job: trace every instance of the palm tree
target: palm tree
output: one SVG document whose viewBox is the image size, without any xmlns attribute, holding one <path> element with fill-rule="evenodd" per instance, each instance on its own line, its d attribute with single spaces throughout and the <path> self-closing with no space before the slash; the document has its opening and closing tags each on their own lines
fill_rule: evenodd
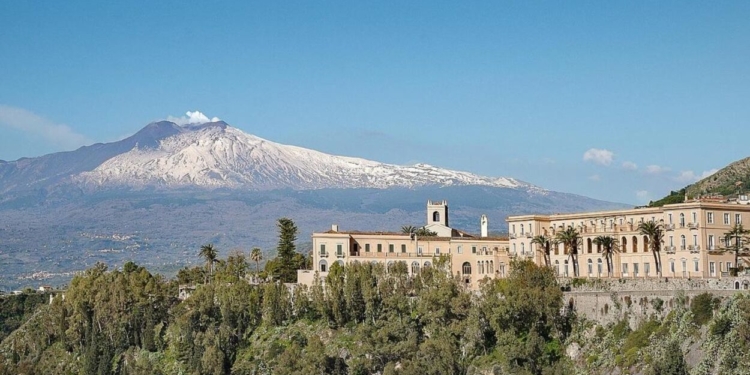
<svg viewBox="0 0 750 375">
<path fill-rule="evenodd" d="M 612 258 L 614 253 L 618 252 L 618 242 L 614 237 L 610 236 L 601 235 L 594 238 L 593 243 L 601 247 L 603 256 L 604 256 L 607 264 L 608 276 L 612 278 L 612 267 L 613 269 Z"/>
<path fill-rule="evenodd" d="M 664 240 L 664 232 L 661 224 L 653 221 L 639 223 L 638 228 L 640 234 L 646 236 L 649 241 L 649 245 L 653 254 L 656 268 L 657 275 L 661 278 L 662 272 L 662 268 L 660 260 L 660 254 L 661 246 Z"/>
<path fill-rule="evenodd" d="M 750 230 L 744 228 L 741 223 L 736 223 L 728 232 L 724 233 L 725 238 L 725 242 L 727 246 L 721 250 L 726 252 L 729 251 L 733 251 L 735 256 L 734 264 L 735 268 L 734 273 L 735 274 L 731 276 L 736 276 L 736 271 L 739 267 L 738 260 L 739 252 L 743 250 L 742 245 L 743 241 L 749 241 L 748 234 L 750 234 Z M 730 245 L 733 238 L 735 239 L 733 247 Z"/>
<path fill-rule="evenodd" d="M 410 234 L 416 232 L 417 228 L 411 225 L 404 225 L 406 226 L 402 226 L 401 229 L 402 233 L 406 234 Z"/>
<path fill-rule="evenodd" d="M 537 250 L 542 253 L 544 258 L 545 264 L 548 268 L 550 265 L 550 248 L 552 240 L 549 236 L 545 235 L 537 235 L 532 238 L 531 243 L 538 245 Z"/>
<path fill-rule="evenodd" d="M 579 232 L 572 226 L 568 226 L 567 228 L 562 231 L 557 233 L 556 240 L 564 245 L 565 253 L 570 256 L 573 265 L 574 277 L 579 277 L 578 262 L 578 250 L 581 243 L 582 239 Z"/>
<path fill-rule="evenodd" d="M 256 263 L 256 277 L 258 276 L 259 272 L 259 263 L 263 258 L 262 253 L 260 248 L 256 247 L 255 247 L 251 250 L 250 259 Z"/>
<path fill-rule="evenodd" d="M 206 244 L 201 247 L 200 251 L 199 256 L 205 259 L 206 264 L 210 271 L 211 275 L 213 271 L 213 264 L 217 262 L 217 252 L 213 244 Z"/>
</svg>

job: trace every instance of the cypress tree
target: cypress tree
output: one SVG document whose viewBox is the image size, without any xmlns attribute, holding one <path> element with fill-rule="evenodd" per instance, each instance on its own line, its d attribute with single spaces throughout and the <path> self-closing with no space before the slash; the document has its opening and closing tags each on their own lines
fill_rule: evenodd
<svg viewBox="0 0 750 375">
<path fill-rule="evenodd" d="M 277 269 L 279 279 L 283 282 L 290 283 L 296 282 L 297 278 L 294 257 L 296 253 L 296 249 L 295 242 L 297 238 L 297 227 L 291 219 L 285 218 L 280 218 L 277 223 L 279 230 L 279 240 L 277 250 L 278 257 L 280 265 Z"/>
</svg>

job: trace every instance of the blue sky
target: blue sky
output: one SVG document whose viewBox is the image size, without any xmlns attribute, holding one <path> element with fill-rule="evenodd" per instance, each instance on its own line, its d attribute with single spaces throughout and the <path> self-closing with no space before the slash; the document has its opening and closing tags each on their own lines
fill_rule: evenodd
<svg viewBox="0 0 750 375">
<path fill-rule="evenodd" d="M 0 1 L 0 159 L 9 160 L 75 148 L 86 143 L 112 141 L 133 133 L 151 121 L 198 110 L 264 138 L 327 152 L 400 164 L 420 162 L 487 175 L 515 177 L 548 188 L 607 200 L 638 204 L 661 196 L 750 153 L 750 2 L 637 2 L 283 2 L 53 2 Z"/>
</svg>

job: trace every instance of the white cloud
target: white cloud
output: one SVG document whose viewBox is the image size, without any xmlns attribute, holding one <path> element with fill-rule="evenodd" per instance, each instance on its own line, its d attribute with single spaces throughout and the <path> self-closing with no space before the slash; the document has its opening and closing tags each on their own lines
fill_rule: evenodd
<svg viewBox="0 0 750 375">
<path fill-rule="evenodd" d="M 595 174 L 590 176 L 589 175 L 588 179 L 594 181 L 598 182 L 599 181 L 601 180 L 600 176 L 597 174 Z"/>
<path fill-rule="evenodd" d="M 699 175 L 692 171 L 693 170 L 682 171 L 675 179 L 680 182 L 690 183 L 695 182 L 702 179 L 710 176 L 718 171 L 718 169 L 713 169 L 706 171 L 704 171 Z"/>
<path fill-rule="evenodd" d="M 583 154 L 583 160 L 593 162 L 597 164 L 608 166 L 612 163 L 615 154 L 611 151 L 604 149 L 591 148 Z"/>
<path fill-rule="evenodd" d="M 645 169 L 647 174 L 661 174 L 670 171 L 670 169 L 666 167 L 664 167 L 657 165 L 648 165 Z"/>
<path fill-rule="evenodd" d="M 635 192 L 636 197 L 640 200 L 643 201 L 648 201 L 650 196 L 650 194 L 648 191 L 644 190 L 639 190 Z"/>
<path fill-rule="evenodd" d="M 634 163 L 629 161 L 626 161 L 622 163 L 622 168 L 628 170 L 637 170 L 638 166 Z"/>
<path fill-rule="evenodd" d="M 178 125 L 182 126 L 190 124 L 199 124 L 211 122 L 216 122 L 221 120 L 217 117 L 209 118 L 201 112 L 196 110 L 197 111 L 187 111 L 185 116 L 180 117 L 168 116 L 166 120 L 174 123 Z"/>
<path fill-rule="evenodd" d="M 30 111 L 20 108 L 0 104 L 0 126 L 16 129 L 33 136 L 41 138 L 53 145 L 70 150 L 93 142 L 84 135 L 77 133 L 67 125 L 55 123 Z"/>
</svg>

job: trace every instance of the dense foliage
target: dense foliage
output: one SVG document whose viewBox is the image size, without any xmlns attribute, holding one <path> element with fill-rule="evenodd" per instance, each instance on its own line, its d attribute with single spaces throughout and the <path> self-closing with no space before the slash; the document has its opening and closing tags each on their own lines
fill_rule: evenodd
<svg viewBox="0 0 750 375">
<path fill-rule="evenodd" d="M 563 313 L 562 295 L 551 270 L 526 262 L 516 263 L 508 279 L 487 281 L 483 286 L 482 297 L 470 292 L 443 270 L 446 258 L 412 278 L 404 265 L 399 263 L 388 271 L 378 264 L 355 264 L 345 267 L 333 266 L 324 284 L 319 279 L 313 287 L 290 288 L 276 281 L 256 285 L 246 282 L 248 260 L 239 252 L 217 263 L 212 275 L 195 270 L 195 279 L 209 278 L 183 303 L 176 299 L 176 282 L 164 280 L 131 263 L 121 271 L 99 265 L 74 278 L 64 300 L 59 298 L 39 309 L 36 315 L 0 345 L 0 374 L 291 374 L 296 373 L 341 374 L 443 374 L 466 373 L 476 368 L 494 369 L 524 374 L 567 373 L 562 345 L 570 331 L 572 316 Z"/>
</svg>

